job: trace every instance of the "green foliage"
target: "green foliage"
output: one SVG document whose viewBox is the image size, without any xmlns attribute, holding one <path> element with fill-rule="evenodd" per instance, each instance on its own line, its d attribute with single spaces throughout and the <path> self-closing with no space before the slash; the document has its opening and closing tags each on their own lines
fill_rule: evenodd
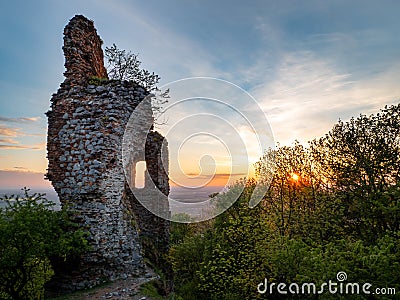
<svg viewBox="0 0 400 300">
<path fill-rule="evenodd" d="M 205 260 L 202 264 L 198 274 L 200 278 L 200 284 L 199 288 L 203 293 L 211 296 L 210 299 L 246 299 L 247 295 L 252 295 L 252 299 L 256 299 L 258 295 L 254 294 L 254 288 L 261 279 L 265 271 L 265 253 L 269 246 L 270 234 L 269 229 L 265 221 L 261 206 L 251 209 L 248 205 L 255 183 L 251 181 L 245 185 L 240 198 L 225 213 L 220 215 L 216 218 L 213 230 L 209 231 L 211 235 L 210 240 L 206 248 Z M 240 182 L 231 189 L 242 188 L 243 182 Z M 218 196 L 223 198 L 229 196 L 229 192 Z"/>
<path fill-rule="evenodd" d="M 202 234 L 208 230 L 212 225 L 214 221 L 210 220 L 204 221 L 200 223 L 189 223 L 189 222 L 194 220 L 189 214 L 180 213 L 173 216 L 173 219 L 183 221 L 188 223 L 181 223 L 173 222 L 171 223 L 170 238 L 170 245 L 174 246 L 183 242 L 186 238 L 191 237 L 198 234 Z"/>
<path fill-rule="evenodd" d="M 93 76 L 89 77 L 89 82 L 88 82 L 90 85 L 94 85 L 98 86 L 106 84 L 106 83 L 110 81 L 109 80 L 108 78 L 104 78 L 96 76 Z"/>
<path fill-rule="evenodd" d="M 24 197 L 7 196 L 1 199 L 9 204 L 5 208 L 0 209 L 0 251 L 0 294 L 2 299 L 43 299 L 44 285 L 54 273 L 51 263 L 52 259 L 61 259 L 65 261 L 71 257 L 79 255 L 87 249 L 86 233 L 70 221 L 70 212 L 65 208 L 59 211 L 51 209 L 54 204 L 45 199 L 42 194 L 36 194 L 29 195 L 29 190 L 24 189 Z"/>
<path fill-rule="evenodd" d="M 206 242 L 206 238 L 200 234 L 197 234 L 193 236 L 188 236 L 178 244 L 172 246 L 169 253 L 169 258 L 174 274 L 175 289 L 178 295 L 182 296 L 186 300 L 202 299 L 203 293 L 198 288 L 200 280 L 198 272 L 204 259 Z"/>
<path fill-rule="evenodd" d="M 152 298 L 153 299 L 164 299 L 164 297 L 160 295 L 158 290 L 154 283 L 155 282 L 150 282 L 143 284 L 140 288 L 140 292 L 144 295 Z"/>
<path fill-rule="evenodd" d="M 400 285 L 400 275 L 398 271 L 400 264 L 400 256 L 398 251 L 400 246 L 399 240 L 389 235 L 384 235 L 377 240 L 375 245 L 370 245 L 360 240 L 354 241 L 344 239 L 315 247 L 308 247 L 304 245 L 304 251 L 299 270 L 294 279 L 303 282 L 312 282 L 321 283 L 336 278 L 337 272 L 342 271 L 346 272 L 349 276 L 349 282 L 368 282 L 372 284 L 376 287 L 381 287 L 390 286 L 399 289 Z"/>
<path fill-rule="evenodd" d="M 317 167 L 344 209 L 344 215 L 343 222 L 347 229 L 347 233 L 359 235 L 364 239 L 372 242 L 388 231 L 396 232 L 400 230 L 400 196 L 399 192 L 400 182 L 400 104 L 385 108 L 379 114 L 368 116 L 362 115 L 347 122 L 339 121 L 326 136 L 318 140 L 314 140 L 311 144 L 312 155 Z"/>
</svg>

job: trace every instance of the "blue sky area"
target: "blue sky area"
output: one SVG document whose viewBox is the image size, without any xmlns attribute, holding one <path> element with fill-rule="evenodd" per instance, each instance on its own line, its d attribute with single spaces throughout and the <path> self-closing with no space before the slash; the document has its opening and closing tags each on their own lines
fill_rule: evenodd
<svg viewBox="0 0 400 300">
<path fill-rule="evenodd" d="M 64 60 L 62 49 L 63 28 L 75 14 L 82 14 L 93 20 L 106 47 L 116 43 L 119 47 L 138 53 L 143 67 L 160 74 L 161 85 L 179 79 L 195 76 L 215 77 L 229 81 L 243 88 L 254 96 L 267 116 L 277 141 L 283 144 L 291 144 L 296 138 L 303 142 L 320 136 L 327 132 L 339 118 L 344 119 L 364 113 L 374 113 L 387 104 L 399 103 L 400 94 L 400 17 L 400 1 L 163 1 L 132 1 L 111 0 L 63 1 L 54 0 L 27 1 L 2 1 L 0 13 L 0 187 L 11 186 L 15 175 L 21 172 L 44 173 L 47 166 L 45 145 L 47 120 L 44 114 L 49 108 L 51 96 L 63 80 Z M 47 183 L 32 179 L 31 183 L 39 185 Z"/>
</svg>

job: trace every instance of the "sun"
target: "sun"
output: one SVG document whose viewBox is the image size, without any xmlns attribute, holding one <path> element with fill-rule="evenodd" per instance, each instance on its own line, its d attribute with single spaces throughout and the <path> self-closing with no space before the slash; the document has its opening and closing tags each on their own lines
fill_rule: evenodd
<svg viewBox="0 0 400 300">
<path fill-rule="evenodd" d="M 297 173 L 293 173 L 292 172 L 291 177 L 294 181 L 298 181 L 299 179 L 299 175 L 295 174 Z"/>
</svg>

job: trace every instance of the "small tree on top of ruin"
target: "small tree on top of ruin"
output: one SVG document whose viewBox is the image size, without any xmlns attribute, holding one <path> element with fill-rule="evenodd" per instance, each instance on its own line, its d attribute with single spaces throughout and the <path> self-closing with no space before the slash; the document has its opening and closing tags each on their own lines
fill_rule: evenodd
<svg viewBox="0 0 400 300">
<path fill-rule="evenodd" d="M 161 76 L 140 67 L 141 62 L 138 58 L 138 54 L 135 54 L 130 51 L 120 49 L 114 44 L 110 47 L 105 47 L 105 57 L 107 61 L 107 67 L 108 75 L 111 80 L 124 80 L 133 81 L 144 87 L 149 92 L 153 93 L 155 97 L 152 97 L 152 106 L 155 116 L 155 120 L 160 115 L 163 105 L 168 102 L 169 94 L 169 89 L 162 91 L 157 86 Z M 163 121 L 161 122 L 155 122 L 159 125 L 166 123 Z"/>
</svg>

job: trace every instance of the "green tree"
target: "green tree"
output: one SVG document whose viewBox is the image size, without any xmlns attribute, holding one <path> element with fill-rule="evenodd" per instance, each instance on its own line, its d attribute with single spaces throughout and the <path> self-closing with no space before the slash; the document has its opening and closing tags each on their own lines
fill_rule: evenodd
<svg viewBox="0 0 400 300">
<path fill-rule="evenodd" d="M 258 177 L 262 181 L 264 177 L 271 178 L 270 184 L 267 192 L 263 200 L 260 204 L 268 218 L 269 228 L 282 237 L 300 237 L 310 239 L 329 240 L 333 239 L 342 234 L 341 225 L 341 216 L 340 205 L 328 188 L 313 161 L 310 150 L 296 141 L 293 146 L 279 146 L 266 152 L 264 156 L 256 164 L 256 173 Z"/>
<path fill-rule="evenodd" d="M 133 81 L 143 87 L 149 92 L 153 93 L 152 102 L 152 106 L 156 119 L 158 119 L 161 114 L 162 107 L 168 102 L 169 94 L 169 90 L 161 91 L 157 85 L 160 79 L 160 76 L 154 73 L 140 67 L 142 62 L 138 59 L 138 55 L 126 50 L 120 49 L 114 44 L 110 47 L 105 47 L 105 57 L 107 61 L 107 65 L 108 75 L 111 80 L 124 80 Z M 157 120 L 157 125 L 163 124 L 164 121 Z"/>
<path fill-rule="evenodd" d="M 349 233 L 354 234 L 370 241 L 374 241 L 382 234 L 388 231 L 395 232 L 400 231 L 400 104 L 384 108 L 379 114 L 367 116 L 362 115 L 347 122 L 339 121 L 328 134 L 318 140 L 314 140 L 311 144 L 311 149 L 314 161 L 330 188 L 341 202 L 345 215 L 343 222 Z"/>
<path fill-rule="evenodd" d="M 260 281 L 264 278 L 264 274 L 268 271 L 266 267 L 267 260 L 265 255 L 268 248 L 271 236 L 261 205 L 251 209 L 248 204 L 255 187 L 255 183 L 252 179 L 248 181 L 240 181 L 234 185 L 227 192 L 214 197 L 215 201 L 222 203 L 227 202 L 231 196 L 231 190 L 239 189 L 243 191 L 237 201 L 226 211 L 217 217 L 211 231 L 212 235 L 206 245 L 206 249 L 204 260 L 198 273 L 200 280 L 199 288 L 211 299 L 257 299 L 258 296 L 255 288 Z M 232 194 L 236 194 L 235 190 Z"/>
<path fill-rule="evenodd" d="M 42 299 L 44 294 L 44 285 L 54 273 L 50 262 L 54 259 L 67 260 L 74 256 L 78 256 L 87 249 L 86 233 L 70 220 L 70 212 L 65 208 L 57 211 L 52 208 L 54 204 L 44 198 L 44 194 L 28 194 L 29 190 L 24 189 L 24 197 L 5 196 L 2 200 L 9 204 L 0 209 L 0 261 L 0 299 Z"/>
</svg>

